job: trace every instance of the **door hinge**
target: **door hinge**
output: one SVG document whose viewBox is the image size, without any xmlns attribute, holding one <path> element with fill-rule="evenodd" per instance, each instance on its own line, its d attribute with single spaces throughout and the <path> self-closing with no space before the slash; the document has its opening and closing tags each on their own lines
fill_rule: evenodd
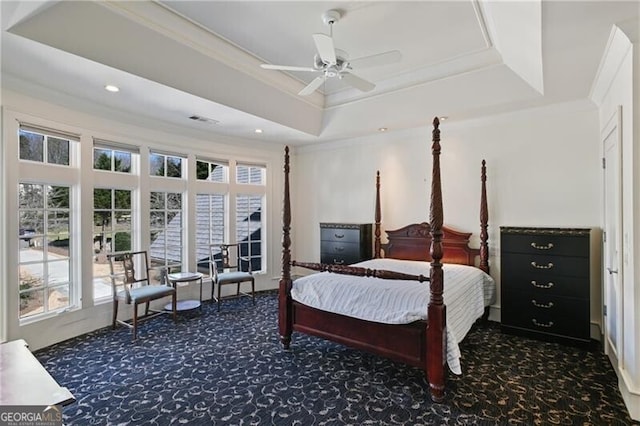
<svg viewBox="0 0 640 426">
<path fill-rule="evenodd" d="M 603 231 L 603 242 L 607 243 L 606 242 L 606 240 L 607 234 L 606 236 L 606 231 Z"/>
<path fill-rule="evenodd" d="M 603 315 L 606 316 L 607 316 L 607 305 L 604 305 L 603 308 Z"/>
<path fill-rule="evenodd" d="M 606 167 L 606 158 L 603 157 L 602 160 L 602 168 L 605 169 Z"/>
</svg>

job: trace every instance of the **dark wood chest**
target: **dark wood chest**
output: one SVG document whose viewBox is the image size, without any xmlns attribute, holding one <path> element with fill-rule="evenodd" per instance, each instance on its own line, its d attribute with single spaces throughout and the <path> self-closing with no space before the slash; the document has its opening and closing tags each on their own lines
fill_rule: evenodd
<svg viewBox="0 0 640 426">
<path fill-rule="evenodd" d="M 321 241 L 321 263 L 330 264 L 350 264 L 355 263 L 372 258 L 372 224 L 366 224 L 326 223 L 320 223 Z"/>
<path fill-rule="evenodd" d="M 575 343 L 587 343 L 590 339 L 590 248 L 591 229 L 587 228 L 539 228 L 501 227 L 501 326 L 503 331 L 537 337 L 547 340 L 559 340 Z"/>
</svg>

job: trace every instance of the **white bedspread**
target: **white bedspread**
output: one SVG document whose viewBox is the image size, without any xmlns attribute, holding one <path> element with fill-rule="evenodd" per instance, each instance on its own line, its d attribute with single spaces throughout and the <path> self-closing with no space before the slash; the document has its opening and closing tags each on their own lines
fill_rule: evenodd
<svg viewBox="0 0 640 426">
<path fill-rule="evenodd" d="M 421 283 L 414 281 L 388 280 L 353 276 L 323 272 L 305 276 L 294 281 L 291 294 L 294 300 L 306 305 L 322 310 L 370 321 L 391 324 L 404 324 L 427 319 L 427 308 L 429 300 L 429 282 Z M 445 264 L 443 268 L 444 274 L 444 302 L 447 307 L 447 363 L 453 373 L 461 374 L 459 343 L 466 335 L 475 321 L 482 316 L 485 307 L 493 303 L 496 291 L 494 280 L 487 274 L 477 268 L 463 265 Z M 430 267 L 429 262 L 425 262 L 389 259 L 374 259 L 352 265 L 373 269 L 382 269 L 429 277 Z"/>
</svg>

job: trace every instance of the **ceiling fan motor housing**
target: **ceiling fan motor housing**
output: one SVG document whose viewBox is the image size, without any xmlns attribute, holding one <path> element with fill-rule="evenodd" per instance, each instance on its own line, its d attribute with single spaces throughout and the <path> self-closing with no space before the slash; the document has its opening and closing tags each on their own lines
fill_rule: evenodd
<svg viewBox="0 0 640 426">
<path fill-rule="evenodd" d="M 322 19 L 325 25 L 332 25 L 340 20 L 341 16 L 340 12 L 336 10 L 329 10 L 322 15 Z"/>
</svg>

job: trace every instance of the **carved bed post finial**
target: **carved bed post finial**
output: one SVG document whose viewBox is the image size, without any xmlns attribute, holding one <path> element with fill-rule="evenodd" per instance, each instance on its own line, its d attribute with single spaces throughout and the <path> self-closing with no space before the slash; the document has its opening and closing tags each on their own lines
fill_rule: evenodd
<svg viewBox="0 0 640 426">
<path fill-rule="evenodd" d="M 374 251 L 374 258 L 382 258 L 381 249 L 381 217 L 380 194 L 380 171 L 378 170 L 376 174 L 376 189 L 375 212 Z"/>
<path fill-rule="evenodd" d="M 285 146 L 284 169 L 284 188 L 283 211 L 283 218 L 282 259 L 282 263 L 281 278 L 279 284 L 279 333 L 281 342 L 286 350 L 290 345 L 292 330 L 292 309 L 291 288 L 292 284 L 291 275 L 291 255 L 290 248 L 291 244 L 290 231 L 291 218 L 290 195 L 289 174 L 290 170 L 289 161 L 289 147 Z"/>
<path fill-rule="evenodd" d="M 481 173 L 481 196 L 480 217 L 481 227 L 480 238 L 481 242 L 480 249 L 480 269 L 489 274 L 489 260 L 488 237 L 488 210 L 486 188 L 486 162 L 483 158 L 482 162 Z"/>
<path fill-rule="evenodd" d="M 431 235 L 431 247 L 430 252 L 432 260 L 430 274 L 430 299 L 428 307 L 427 344 L 429 353 L 427 357 L 427 376 L 430 387 L 431 397 L 435 402 L 441 402 L 444 398 L 444 364 L 446 317 L 446 308 L 443 301 L 443 273 L 441 260 L 443 256 L 442 232 L 443 220 L 443 212 L 442 193 L 440 173 L 440 155 L 441 151 L 440 140 L 439 120 L 436 116 L 433 121 L 432 169 L 430 217 Z"/>
</svg>

